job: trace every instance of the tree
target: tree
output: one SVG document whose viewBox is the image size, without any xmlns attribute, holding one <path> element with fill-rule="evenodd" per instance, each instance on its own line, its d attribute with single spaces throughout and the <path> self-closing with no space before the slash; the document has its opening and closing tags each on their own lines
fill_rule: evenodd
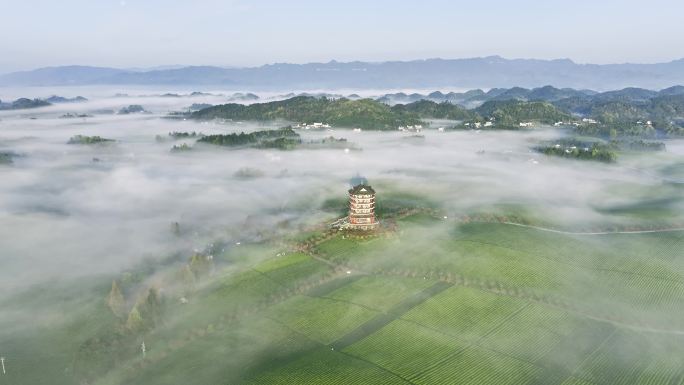
<svg viewBox="0 0 684 385">
<path fill-rule="evenodd" d="M 125 313 L 125 303 L 124 298 L 121 292 L 116 280 L 114 280 L 108 297 L 106 302 L 111 311 L 118 317 L 122 317 Z"/>
<path fill-rule="evenodd" d="M 144 322 L 139 310 L 138 309 L 137 305 L 133 307 L 128 316 L 126 324 L 126 328 L 132 332 L 141 332 L 144 328 Z"/>
<path fill-rule="evenodd" d="M 146 295 L 140 297 L 135 306 L 140 316 L 143 330 L 148 330 L 153 328 L 161 321 L 162 311 L 162 301 L 158 290 L 153 287 L 148 290 Z"/>
<path fill-rule="evenodd" d="M 609 132 L 610 138 L 613 139 L 617 138 L 618 134 L 617 130 L 615 128 L 611 128 Z"/>
<path fill-rule="evenodd" d="M 185 287 L 186 295 L 191 292 L 194 291 L 196 278 L 189 265 L 185 265 L 181 272 L 181 275 L 184 287 Z"/>
<path fill-rule="evenodd" d="M 208 274 L 211 270 L 213 263 L 214 262 L 207 257 L 198 253 L 194 253 L 190 260 L 189 266 L 195 277 L 199 278 L 200 277 Z"/>
</svg>

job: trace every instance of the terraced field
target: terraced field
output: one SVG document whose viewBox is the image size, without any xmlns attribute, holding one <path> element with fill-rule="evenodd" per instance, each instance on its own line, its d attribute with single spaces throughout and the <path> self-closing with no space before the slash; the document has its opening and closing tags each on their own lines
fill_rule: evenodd
<svg viewBox="0 0 684 385">
<path fill-rule="evenodd" d="M 446 291 L 417 307 L 402 317 L 405 319 L 452 336 L 475 343 L 529 304 L 519 299 L 500 296 L 475 289 L 460 287 L 455 287 Z"/>
<path fill-rule="evenodd" d="M 546 356 L 578 327 L 580 327 L 577 317 L 568 312 L 536 304 L 531 304 L 508 320 L 478 344 L 482 347 L 497 351 L 512 357 L 528 362 L 537 363 Z"/>
<path fill-rule="evenodd" d="M 419 385 L 460 384 L 515 384 L 528 383 L 534 379 L 541 369 L 529 363 L 522 361 L 497 353 L 476 348 L 471 348 L 452 357 L 436 366 L 432 367 L 416 376 L 412 382 Z"/>
<path fill-rule="evenodd" d="M 683 298 L 681 272 L 683 239 L 679 233 L 641 234 L 636 236 L 610 235 L 601 238 L 548 233 L 527 229 L 512 229 L 496 224 L 477 224 L 459 228 L 457 237 L 448 240 L 436 239 L 427 250 L 450 248 L 450 253 L 440 258 L 425 258 L 421 267 L 414 259 L 400 257 L 392 268 L 383 261 L 367 262 L 379 247 L 404 254 L 416 252 L 415 248 L 395 239 L 358 243 L 351 253 L 336 240 L 320 246 L 329 260 L 354 265 L 372 274 L 329 293 L 328 297 L 346 300 L 382 312 L 411 292 L 436 280 L 448 280 L 456 285 L 421 302 L 375 332 L 344 348 L 341 353 L 374 365 L 409 383 L 418 384 L 674 384 L 684 383 L 684 332 L 680 332 Z M 570 291 L 568 287 L 579 283 L 583 286 Z M 664 323 L 667 328 L 656 332 Z M 556 294 L 564 300 L 553 300 Z M 656 314 L 649 320 L 645 314 Z"/>
<path fill-rule="evenodd" d="M 469 346 L 467 342 L 434 330 L 400 319 L 395 321 L 368 337 L 345 349 L 344 352 L 371 362 L 405 378 L 410 378 L 430 366 L 435 362 L 444 360 Z"/>
<path fill-rule="evenodd" d="M 284 385 L 295 384 L 335 384 L 343 385 L 356 383 L 361 384 L 398 385 L 410 383 L 374 365 L 352 357 L 325 349 L 321 349 L 299 359 L 276 370 L 260 373 L 247 383 L 252 384 L 280 384 Z"/>
<path fill-rule="evenodd" d="M 297 296 L 273 307 L 267 312 L 267 316 L 285 325 L 291 329 L 314 340 L 324 344 L 331 343 L 373 317 L 377 312 L 364 307 L 346 302 L 314 297 Z"/>
<path fill-rule="evenodd" d="M 62 362 L 70 369 L 51 368 L 68 376 L 77 373 L 94 384 L 162 385 L 170 382 L 248 384 L 409 384 L 652 385 L 684 385 L 684 237 L 678 233 L 590 236 L 568 235 L 496 224 L 460 224 L 440 219 L 400 220 L 398 235 L 367 240 L 336 236 L 317 243 L 307 252 L 284 251 L 272 245 L 246 246 L 243 252 L 264 255 L 257 263 L 242 267 L 239 248 L 219 257 L 231 261 L 227 269 L 198 281 L 186 304 L 168 303 L 165 321 L 143 336 L 149 350 L 143 360 L 138 349 L 141 340 L 117 338 L 115 330 L 107 335 L 96 329 L 89 332 L 93 338 L 70 355 L 76 359 Z M 115 357 L 105 375 L 84 373 L 67 362 L 105 363 L 105 357 Z M 47 376 L 36 374 L 34 383 L 50 383 Z M 40 343 L 37 339 L 23 338 L 30 347 Z M 53 341 L 65 341 L 65 332 Z"/>
<path fill-rule="evenodd" d="M 356 281 L 338 289 L 328 294 L 327 297 L 338 300 L 352 303 L 386 312 L 395 305 L 408 296 L 426 288 L 434 284 L 434 282 L 419 278 L 382 277 L 374 276 L 365 276 Z"/>
</svg>

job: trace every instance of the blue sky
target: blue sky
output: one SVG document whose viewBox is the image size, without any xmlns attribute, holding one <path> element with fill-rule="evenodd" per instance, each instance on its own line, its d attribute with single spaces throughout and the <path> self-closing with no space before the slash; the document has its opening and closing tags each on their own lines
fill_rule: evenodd
<svg viewBox="0 0 684 385">
<path fill-rule="evenodd" d="M 435 0 L 409 1 L 234 0 L 0 0 L 0 72 L 54 65 L 77 64 L 122 67 L 145 67 L 176 64 L 197 65 L 249 66 L 277 62 L 301 62 L 339 60 L 403 60 L 435 57 L 452 58 L 499 55 L 509 58 L 570 58 L 581 63 L 658 62 L 684 57 L 684 25 L 681 21 L 684 5 L 680 0 L 593 0 L 560 1 L 501 0 L 457 1 Z"/>
</svg>

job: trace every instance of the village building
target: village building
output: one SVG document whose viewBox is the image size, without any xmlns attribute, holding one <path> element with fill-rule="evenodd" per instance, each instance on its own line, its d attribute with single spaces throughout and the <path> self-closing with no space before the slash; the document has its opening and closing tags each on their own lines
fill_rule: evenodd
<svg viewBox="0 0 684 385">
<path fill-rule="evenodd" d="M 373 230 L 377 228 L 379 224 L 375 216 L 375 192 L 372 187 L 366 184 L 359 184 L 349 190 L 349 214 L 347 220 L 346 228 L 353 230 L 360 230 L 364 231 Z"/>
<path fill-rule="evenodd" d="M 300 123 L 298 124 L 293 128 L 298 128 L 307 130 L 312 129 L 317 129 L 328 128 L 332 127 L 329 124 L 321 122 L 315 122 L 311 124 L 304 123 Z"/>
</svg>

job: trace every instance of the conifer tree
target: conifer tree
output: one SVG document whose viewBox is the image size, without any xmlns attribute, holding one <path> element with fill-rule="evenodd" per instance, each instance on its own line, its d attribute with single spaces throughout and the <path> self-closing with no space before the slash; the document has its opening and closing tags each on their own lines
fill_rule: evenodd
<svg viewBox="0 0 684 385">
<path fill-rule="evenodd" d="M 148 290 L 147 295 L 142 302 L 138 306 L 141 312 L 143 322 L 148 329 L 153 327 L 157 325 L 161 320 L 162 312 L 162 304 L 161 297 L 158 290 L 153 287 Z"/>
<path fill-rule="evenodd" d="M 186 295 L 194 291 L 196 278 L 189 265 L 185 265 L 181 272 L 181 275 Z"/>
<path fill-rule="evenodd" d="M 144 326 L 144 322 L 140 312 L 136 304 L 130 312 L 127 319 L 126 325 L 127 329 L 133 332 L 138 332 L 143 330 Z"/>
<path fill-rule="evenodd" d="M 208 274 L 211 270 L 213 262 L 211 261 L 205 256 L 198 253 L 195 253 L 190 259 L 189 265 L 191 270 L 196 278 L 199 278 Z"/>
<path fill-rule="evenodd" d="M 180 226 L 179 222 L 173 222 L 171 226 L 171 230 L 174 235 L 179 236 L 180 236 L 181 233 Z"/>
<path fill-rule="evenodd" d="M 118 317 L 122 317 L 125 313 L 125 301 L 120 289 L 116 280 L 112 281 L 112 287 L 109 294 L 106 302 L 111 311 Z"/>
</svg>

